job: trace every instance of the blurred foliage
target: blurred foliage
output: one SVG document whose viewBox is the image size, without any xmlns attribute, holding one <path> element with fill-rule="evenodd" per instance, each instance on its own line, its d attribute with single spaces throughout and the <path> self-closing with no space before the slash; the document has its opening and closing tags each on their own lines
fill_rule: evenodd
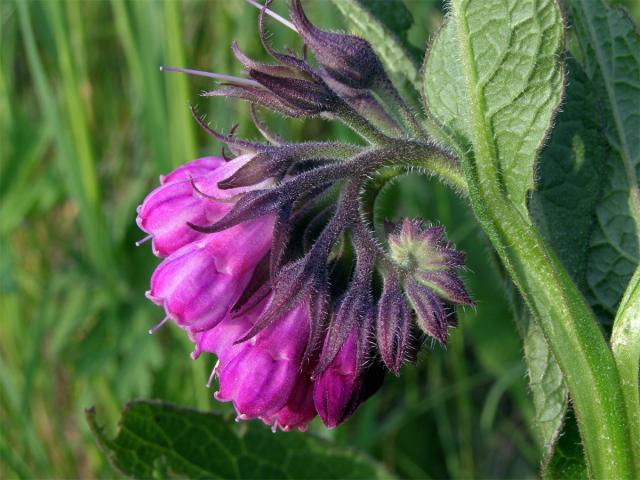
<svg viewBox="0 0 640 480">
<path fill-rule="evenodd" d="M 204 386 L 214 358 L 189 359 L 190 343 L 178 328 L 165 327 L 152 337 L 146 331 L 162 318 L 162 312 L 143 297 L 156 260 L 147 247 L 135 248 L 134 244 L 142 235 L 135 225 L 135 208 L 164 172 L 199 155 L 219 153 L 221 146 L 197 130 L 186 107 L 195 103 L 216 128 L 227 131 L 237 121 L 240 135 L 257 137 L 246 106 L 240 102 L 199 98 L 198 92 L 214 87 L 210 79 L 158 72 L 159 65 L 182 66 L 235 74 L 241 72 L 228 47 L 233 38 L 251 55 L 265 58 L 256 33 L 257 11 L 240 1 L 44 1 L 0 0 L 0 351 L 0 477 L 110 477 L 114 474 L 91 435 L 83 414 L 84 407 L 97 406 L 102 424 L 115 425 L 122 404 L 133 398 L 158 398 L 206 410 L 229 411 L 229 406 L 216 403 Z M 316 423 L 311 428 L 338 445 L 358 447 L 383 463 L 395 475 L 402 478 L 481 477 L 527 477 L 536 475 L 540 450 L 531 431 L 532 407 L 528 398 L 520 345 L 509 306 L 509 287 L 503 283 L 488 245 L 464 203 L 431 180 L 411 175 L 387 187 L 378 205 L 380 216 L 420 215 L 448 226 L 449 236 L 469 254 L 468 280 L 479 307 L 464 312 L 447 350 L 426 344 L 416 367 L 404 367 L 401 378 L 389 377 L 384 388 L 341 428 L 328 432 Z M 405 38 L 421 49 L 439 26 L 443 15 L 440 1 L 409 0 L 405 3 L 415 19 Z M 289 139 L 330 138 L 354 139 L 350 133 L 321 121 L 288 121 L 264 114 L 273 129 Z M 344 28 L 332 2 L 308 0 L 305 4 L 316 23 L 331 28 Z M 275 45 L 300 48 L 300 41 L 285 27 L 269 23 Z M 279 0 L 274 8 L 284 14 L 286 6 Z"/>
</svg>

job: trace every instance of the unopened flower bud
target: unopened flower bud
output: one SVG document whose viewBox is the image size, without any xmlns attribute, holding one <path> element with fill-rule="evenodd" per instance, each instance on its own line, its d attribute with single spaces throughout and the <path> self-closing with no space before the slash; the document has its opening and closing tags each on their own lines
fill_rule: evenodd
<svg viewBox="0 0 640 480">
<path fill-rule="evenodd" d="M 407 358 L 410 344 L 411 319 L 405 296 L 403 295 L 400 283 L 396 275 L 392 274 L 385 278 L 383 291 L 379 301 L 376 328 L 378 345 L 382 359 L 391 372 L 397 375 L 403 362 Z"/>
<path fill-rule="evenodd" d="M 444 239 L 444 227 L 440 226 L 425 227 L 417 220 L 404 219 L 399 231 L 389 236 L 389 245 L 391 256 L 399 265 L 410 270 L 430 271 L 437 270 L 443 270 L 458 267 L 464 264 L 464 254 L 451 247 Z"/>
<path fill-rule="evenodd" d="M 369 43 L 364 39 L 351 35 L 323 31 L 314 26 L 307 18 L 302 8 L 300 0 L 293 0 L 291 10 L 291 18 L 298 31 L 315 56 L 318 61 L 332 78 L 352 88 L 363 89 L 371 88 L 382 75 L 386 77 L 383 66 Z"/>
<path fill-rule="evenodd" d="M 380 387 L 384 376 L 384 372 L 378 363 L 367 364 L 367 356 L 370 345 L 369 330 L 371 324 L 365 324 L 354 328 L 331 363 L 315 380 L 313 397 L 316 409 L 324 424 L 329 428 L 334 428 L 354 413 L 356 409 Z"/>
<path fill-rule="evenodd" d="M 448 320 L 443 301 L 453 304 L 474 305 L 455 269 L 464 264 L 464 254 L 456 250 L 444 239 L 444 228 L 439 226 L 425 227 L 419 221 L 404 219 L 398 231 L 389 237 L 390 256 L 408 273 L 404 283 L 405 292 L 416 314 L 418 326 L 428 335 L 445 345 L 448 334 L 448 327 L 455 322 L 454 315 Z"/>
<path fill-rule="evenodd" d="M 298 110 L 312 116 L 325 112 L 333 112 L 340 103 L 339 97 L 334 93 L 321 81 L 312 81 L 294 78 L 286 78 L 278 77 L 266 74 L 259 71 L 249 70 L 250 76 L 266 88 L 276 96 L 278 100 L 294 109 Z"/>
</svg>

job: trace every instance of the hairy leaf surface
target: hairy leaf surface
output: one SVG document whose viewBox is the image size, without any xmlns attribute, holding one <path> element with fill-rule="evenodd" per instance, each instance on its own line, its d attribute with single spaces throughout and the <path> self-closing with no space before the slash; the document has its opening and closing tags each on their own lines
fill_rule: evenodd
<svg viewBox="0 0 640 480">
<path fill-rule="evenodd" d="M 501 171 L 505 190 L 516 206 L 525 214 L 527 193 L 534 185 L 534 164 L 537 152 L 544 139 L 557 105 L 562 95 L 563 70 L 558 58 L 563 46 L 563 26 L 559 8 L 553 0 L 529 1 L 472 0 L 462 4 L 469 37 L 460 40 L 453 22 L 448 22 L 438 35 L 426 59 L 424 81 L 424 97 L 429 112 L 442 126 L 452 134 L 462 148 L 471 144 L 472 131 L 481 128 L 490 140 L 491 155 Z M 462 52 L 461 42 L 470 42 L 474 72 L 473 99 L 468 98 L 460 65 Z M 480 109 L 482 118 L 472 118 L 471 106 Z M 476 102 L 480 105 L 469 105 Z"/>
<path fill-rule="evenodd" d="M 567 61 L 567 89 L 561 110 L 556 119 L 555 126 L 547 143 L 541 152 L 537 172 L 537 183 L 529 206 L 532 218 L 546 240 L 552 247 L 571 276 L 583 293 L 587 293 L 586 274 L 589 239 L 594 228 L 596 207 L 599 200 L 605 173 L 603 162 L 606 149 L 606 140 L 602 126 L 602 116 L 599 110 L 593 86 L 578 63 L 570 57 Z"/>
<path fill-rule="evenodd" d="M 611 9 L 600 0 L 570 0 L 569 6 L 586 73 L 596 86 L 599 98 L 606 116 L 606 132 L 609 145 L 609 154 L 606 162 L 607 178 L 597 211 L 597 225 L 591 239 L 587 280 L 592 294 L 591 303 L 612 318 L 628 282 L 640 260 L 640 192 L 638 188 L 638 178 L 640 174 L 640 38 L 630 18 L 621 9 Z"/>
<path fill-rule="evenodd" d="M 255 422 L 236 424 L 226 415 L 200 412 L 164 403 L 148 401 L 130 402 L 123 411 L 119 430 L 115 438 L 109 438 L 97 424 L 93 409 L 87 412 L 89 423 L 100 444 L 107 454 L 112 464 L 124 474 L 138 478 L 172 477 L 205 478 L 383 478 L 389 477 L 381 468 L 360 454 L 336 447 L 311 435 L 294 432 L 273 435 L 266 426 Z"/>
<path fill-rule="evenodd" d="M 570 409 L 566 419 L 562 434 L 559 439 L 554 449 L 553 455 L 543 467 L 542 476 L 545 480 L 559 479 L 574 480 L 581 480 L 589 477 L 583 449 L 576 419 L 572 411 Z"/>
<path fill-rule="evenodd" d="M 523 322 L 527 323 L 526 331 L 524 335 L 524 351 L 528 371 L 529 381 L 535 412 L 535 425 L 540 444 L 543 446 L 545 457 L 550 454 L 561 431 L 568 400 L 568 390 L 566 386 L 559 366 L 549 347 L 547 342 L 537 322 L 530 318 L 528 311 L 524 316 Z"/>
</svg>

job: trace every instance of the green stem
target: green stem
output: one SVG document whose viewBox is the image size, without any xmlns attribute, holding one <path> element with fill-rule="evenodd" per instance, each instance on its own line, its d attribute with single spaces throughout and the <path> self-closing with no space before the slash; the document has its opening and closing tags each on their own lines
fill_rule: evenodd
<svg viewBox="0 0 640 480">
<path fill-rule="evenodd" d="M 490 126 L 484 116 L 483 98 L 476 88 L 478 78 L 469 37 L 469 29 L 460 0 L 452 2 L 452 18 L 455 23 L 461 45 L 461 59 L 470 114 L 473 151 L 462 160 L 469 187 L 472 207 L 529 307 L 533 312 L 563 372 L 572 397 L 590 472 L 595 478 L 632 478 L 630 438 L 625 418 L 623 397 L 613 356 L 603 337 L 596 319 L 588 304 L 554 254 L 547 247 L 538 231 L 508 197 L 502 184 Z"/>
<path fill-rule="evenodd" d="M 377 84 L 373 90 L 383 101 L 389 108 L 397 110 L 405 127 L 414 138 L 426 138 L 426 133 L 418 121 L 414 113 L 396 89 L 390 80 L 386 77 L 378 80 Z"/>
<path fill-rule="evenodd" d="M 611 344 L 615 361 L 618 367 L 630 431 L 633 450 L 633 458 L 636 476 L 640 478 L 640 387 L 639 383 L 640 363 L 640 266 L 635 272 L 629 284 L 618 309 L 614 324 L 611 340 Z"/>
<path fill-rule="evenodd" d="M 340 120 L 369 143 L 374 144 L 382 144 L 387 143 L 392 139 L 379 130 L 370 122 L 359 113 L 345 103 L 337 111 L 333 112 L 333 115 Z"/>
<path fill-rule="evenodd" d="M 411 162 L 411 166 L 423 170 L 427 173 L 432 175 L 436 175 L 463 197 L 469 197 L 469 188 L 462 169 L 459 165 L 450 161 L 448 162 L 444 160 L 446 157 L 431 153 Z"/>
</svg>

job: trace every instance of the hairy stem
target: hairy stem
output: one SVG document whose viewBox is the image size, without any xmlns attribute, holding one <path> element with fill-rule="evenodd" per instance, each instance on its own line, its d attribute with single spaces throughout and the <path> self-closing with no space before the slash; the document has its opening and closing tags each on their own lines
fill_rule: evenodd
<svg viewBox="0 0 640 480">
<path fill-rule="evenodd" d="M 484 116 L 483 100 L 476 88 L 478 81 L 467 22 L 464 14 L 462 1 L 452 1 L 452 18 L 455 23 L 461 43 L 461 59 L 470 114 L 473 154 L 466 155 L 463 160 L 465 175 L 468 181 L 472 207 L 529 307 L 533 312 L 563 372 L 572 397 L 590 472 L 595 478 L 632 478 L 630 437 L 625 419 L 625 408 L 616 365 L 593 313 L 562 265 L 545 243 L 529 219 L 524 217 L 516 206 L 508 197 L 502 184 L 491 129 Z"/>
<path fill-rule="evenodd" d="M 367 141 L 372 144 L 383 144 L 392 139 L 375 127 L 375 126 L 359 113 L 345 103 L 332 114 L 336 117 Z"/>
<path fill-rule="evenodd" d="M 426 138 L 426 133 L 418 121 L 414 113 L 402 97 L 395 88 L 390 80 L 386 77 L 378 81 L 374 90 L 379 96 L 388 106 L 397 108 L 405 127 L 407 128 L 411 135 L 417 138 Z"/>
</svg>

